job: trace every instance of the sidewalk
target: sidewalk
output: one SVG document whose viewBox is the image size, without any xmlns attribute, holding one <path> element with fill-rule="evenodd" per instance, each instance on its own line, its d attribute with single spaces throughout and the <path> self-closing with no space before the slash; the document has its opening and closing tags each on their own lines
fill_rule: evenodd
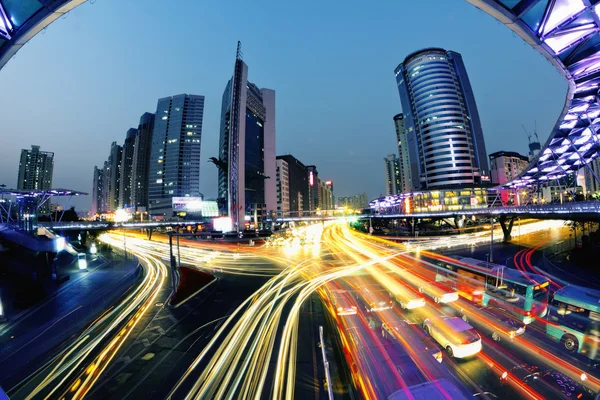
<svg viewBox="0 0 600 400">
<path fill-rule="evenodd" d="M 89 262 L 88 272 L 79 271 L 74 264 L 61 269 L 60 274 L 70 274 L 70 280 L 60 286 L 52 282 L 43 284 L 47 295 L 41 302 L 25 310 L 21 311 L 11 306 L 12 300 L 5 291 L 2 299 L 7 315 L 7 321 L 0 324 L 0 366 L 10 365 L 10 369 L 2 368 L 3 372 L 0 376 L 0 385 L 6 390 L 11 388 L 38 368 L 62 348 L 68 346 L 69 338 L 76 336 L 88 325 L 121 297 L 124 292 L 136 282 L 140 272 L 137 261 L 107 254 Z M 51 291 L 45 286 L 54 287 Z"/>
</svg>

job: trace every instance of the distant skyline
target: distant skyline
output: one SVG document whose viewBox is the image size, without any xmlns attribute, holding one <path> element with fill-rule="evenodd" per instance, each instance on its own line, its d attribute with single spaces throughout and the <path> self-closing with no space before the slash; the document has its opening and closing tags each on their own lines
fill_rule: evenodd
<svg viewBox="0 0 600 400">
<path fill-rule="evenodd" d="M 157 0 L 98 0 L 93 4 L 85 3 L 32 39 L 0 72 L 0 84 L 4 142 L 0 149 L 0 183 L 16 188 L 20 150 L 36 145 L 55 154 L 53 186 L 85 191 L 91 195 L 72 201 L 80 211 L 90 209 L 93 169 L 107 158 L 112 140 L 122 144 L 129 128 L 137 126 L 140 114 L 155 111 L 157 99 L 182 93 L 197 93 L 206 96 L 202 142 L 200 191 L 208 198 L 217 196 L 217 168 L 207 160 L 218 154 L 221 93 L 234 68 L 236 41 L 240 40 L 251 79 L 277 91 L 277 155 L 292 154 L 307 165 L 316 164 L 321 179 L 334 181 L 336 198 L 366 192 L 371 199 L 386 192 L 380 160 L 397 149 L 393 116 L 402 111 L 393 70 L 410 53 L 425 47 L 442 47 L 462 54 L 481 117 L 487 152 L 514 151 L 527 155 L 527 137 L 520 124 L 532 131 L 536 120 L 540 141 L 545 142 L 564 103 L 567 84 L 556 69 L 506 27 L 463 0 L 438 0 L 425 4 L 385 1 L 367 5 L 363 2 L 347 1 L 341 9 L 336 2 L 280 3 L 266 0 L 249 3 L 238 0 L 227 2 L 202 2 L 183 0 L 170 4 Z"/>
</svg>

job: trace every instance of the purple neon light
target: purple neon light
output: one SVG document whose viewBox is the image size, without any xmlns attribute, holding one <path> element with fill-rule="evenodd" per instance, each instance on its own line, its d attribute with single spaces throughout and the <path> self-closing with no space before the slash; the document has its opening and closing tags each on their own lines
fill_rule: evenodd
<svg viewBox="0 0 600 400">
<path fill-rule="evenodd" d="M 594 24 L 587 24 L 567 33 L 560 33 L 546 39 L 545 38 L 545 43 L 557 54 L 570 46 L 579 40 L 588 35 L 596 32 L 596 28 Z"/>
</svg>

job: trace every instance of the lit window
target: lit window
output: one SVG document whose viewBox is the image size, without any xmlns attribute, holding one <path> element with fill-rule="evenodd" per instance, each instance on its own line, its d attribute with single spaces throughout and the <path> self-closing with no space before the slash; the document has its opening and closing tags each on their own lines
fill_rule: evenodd
<svg viewBox="0 0 600 400">
<path fill-rule="evenodd" d="M 163 183 L 163 179 L 158 179 L 157 178 L 156 183 Z"/>
<path fill-rule="evenodd" d="M 169 118 L 167 116 L 163 116 L 162 119 L 162 120 L 166 120 Z"/>
</svg>

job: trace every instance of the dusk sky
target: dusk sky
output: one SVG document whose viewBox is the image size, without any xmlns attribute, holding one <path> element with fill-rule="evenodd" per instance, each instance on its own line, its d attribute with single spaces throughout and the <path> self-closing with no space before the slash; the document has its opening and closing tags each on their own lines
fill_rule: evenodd
<svg viewBox="0 0 600 400">
<path fill-rule="evenodd" d="M 0 104 L 3 142 L 0 146 L 0 184 L 16 187 L 20 149 L 36 144 L 56 154 L 53 185 L 91 193 L 93 166 L 103 164 L 115 139 L 122 145 L 127 129 L 137 126 L 141 113 L 155 111 L 157 98 L 183 93 L 206 95 L 202 147 L 201 190 L 207 199 L 216 197 L 217 169 L 207 158 L 217 155 L 221 98 L 225 86 L 233 71 L 237 40 L 242 42 L 243 57 L 249 68 L 249 80 L 259 87 L 276 90 L 277 154 L 292 154 L 306 164 L 316 164 L 321 178 L 334 180 L 335 197 L 367 192 L 371 199 L 385 192 L 383 157 L 397 152 L 393 116 L 402 111 L 393 70 L 409 53 L 425 47 L 442 47 L 462 54 L 473 88 L 481 117 L 488 154 L 502 149 L 527 154 L 527 138 L 520 124 L 532 130 L 536 120 L 540 140 L 544 143 L 564 103 L 566 83 L 554 66 L 503 25 L 463 0 L 297 1 L 257 0 L 253 1 L 181 0 L 97 0 L 93 4 L 85 3 L 32 39 L 0 72 Z M 73 202 L 79 210 L 87 210 L 91 203 L 90 195 Z"/>
</svg>

